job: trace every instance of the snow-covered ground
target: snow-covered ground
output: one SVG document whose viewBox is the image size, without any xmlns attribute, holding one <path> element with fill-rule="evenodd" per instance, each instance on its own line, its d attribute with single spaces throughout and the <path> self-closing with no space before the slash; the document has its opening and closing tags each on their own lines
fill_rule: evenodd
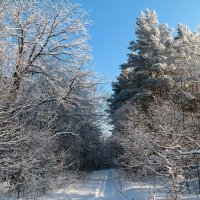
<svg viewBox="0 0 200 200">
<path fill-rule="evenodd" d="M 163 193 L 165 185 L 160 184 L 160 182 L 156 180 L 152 181 L 141 182 L 135 181 L 125 181 L 119 178 L 119 174 L 117 170 L 114 169 L 104 170 L 95 171 L 91 173 L 82 181 L 75 185 L 68 187 L 64 187 L 53 192 L 48 193 L 48 194 L 39 200 L 167 200 L 166 195 L 167 194 Z M 200 197 L 190 195 L 190 196 L 187 195 L 182 198 L 185 200 L 195 200 L 200 199 Z"/>
<path fill-rule="evenodd" d="M 110 169 L 108 170 L 103 170 L 95 171 L 90 173 L 82 180 L 77 183 L 67 187 L 63 185 L 60 189 L 56 189 L 48 193 L 45 196 L 35 199 L 40 200 L 167 200 L 166 194 L 166 190 L 167 186 L 165 181 L 159 180 L 154 178 L 141 181 L 132 180 L 125 178 L 121 174 L 118 170 L 114 169 Z M 188 200 L 200 200 L 200 198 L 196 195 L 184 195 L 181 199 Z M 0 198 L 0 200 L 5 200 L 5 198 Z"/>
<path fill-rule="evenodd" d="M 44 197 L 40 199 L 42 200 L 91 200 L 96 199 L 101 200 L 99 199 L 106 200 L 117 200 L 124 199 L 122 194 L 119 191 L 119 184 L 117 175 L 116 171 L 111 169 L 112 170 L 103 170 L 95 171 L 89 174 L 84 180 L 77 184 L 68 188 L 62 188 L 54 192 L 49 193 Z"/>
</svg>

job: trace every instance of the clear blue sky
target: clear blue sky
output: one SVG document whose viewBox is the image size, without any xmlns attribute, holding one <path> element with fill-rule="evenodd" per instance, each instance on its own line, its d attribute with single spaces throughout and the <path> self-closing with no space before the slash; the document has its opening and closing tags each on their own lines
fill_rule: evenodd
<svg viewBox="0 0 200 200">
<path fill-rule="evenodd" d="M 181 22 L 188 25 L 193 30 L 200 22 L 200 0 L 71 0 L 74 2 L 81 3 L 84 8 L 88 11 L 90 11 L 90 17 L 94 23 L 89 29 L 89 33 L 91 37 L 90 44 L 93 49 L 93 56 L 97 71 L 110 82 L 103 87 L 109 92 L 111 92 L 111 82 L 116 80 L 116 76 L 120 74 L 119 65 L 126 61 L 128 52 L 127 48 L 130 41 L 135 39 L 135 29 L 136 17 L 140 15 L 141 10 L 145 10 L 147 8 L 156 10 L 158 15 L 158 19 L 160 23 L 167 23 L 172 28 L 176 29 L 178 23 Z"/>
</svg>

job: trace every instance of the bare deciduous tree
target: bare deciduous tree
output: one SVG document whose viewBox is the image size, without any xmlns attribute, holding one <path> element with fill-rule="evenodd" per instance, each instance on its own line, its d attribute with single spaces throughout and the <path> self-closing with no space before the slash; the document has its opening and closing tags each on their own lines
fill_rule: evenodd
<svg viewBox="0 0 200 200">
<path fill-rule="evenodd" d="M 100 96 L 96 95 L 97 85 L 100 82 L 95 77 L 89 67 L 91 59 L 88 43 L 89 36 L 87 33 L 87 27 L 90 23 L 87 17 L 87 13 L 77 4 L 70 3 L 66 0 L 62 0 L 57 2 L 48 0 L 40 0 L 32 1 L 24 0 L 16 1 L 4 0 L 1 5 L 0 28 L 0 52 L 1 56 L 0 65 L 0 177 L 9 181 L 11 187 L 17 191 L 18 198 L 22 195 L 25 188 L 43 190 L 50 188 L 54 179 L 61 175 L 70 178 L 73 174 L 80 166 L 80 155 L 84 153 L 84 148 L 77 148 L 81 146 L 87 146 L 88 140 L 82 141 L 86 134 L 98 143 L 101 139 L 100 135 L 101 129 L 98 122 L 100 115 L 98 109 Z M 88 126 L 88 132 L 85 131 L 85 126 Z"/>
</svg>

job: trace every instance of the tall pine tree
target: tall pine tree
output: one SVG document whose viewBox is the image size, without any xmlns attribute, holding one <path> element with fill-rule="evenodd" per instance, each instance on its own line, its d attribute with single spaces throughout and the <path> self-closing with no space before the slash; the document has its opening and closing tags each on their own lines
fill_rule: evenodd
<svg viewBox="0 0 200 200">
<path fill-rule="evenodd" d="M 159 25 L 156 12 L 147 9 L 144 14 L 142 11 L 141 15 L 137 18 L 137 28 L 135 33 L 137 38 L 137 41 L 131 41 L 129 47 L 131 51 L 128 55 L 128 61 L 121 65 L 121 73 L 117 79 L 117 82 L 113 82 L 113 87 L 114 93 L 110 100 L 111 111 L 113 111 L 120 107 L 124 103 L 128 101 L 131 102 L 138 102 L 145 110 L 148 106 L 148 103 L 152 101 L 155 98 L 163 97 L 167 96 L 169 90 L 173 87 L 174 83 L 170 75 L 173 73 L 174 69 L 173 65 L 170 65 L 170 60 L 167 55 L 170 54 L 171 49 L 172 51 L 173 41 L 172 30 L 168 28 L 167 24 Z"/>
<path fill-rule="evenodd" d="M 176 66 L 177 73 L 175 78 L 174 76 L 175 83 L 176 81 L 175 88 L 176 88 L 174 93 L 172 93 L 172 97 L 175 102 L 180 105 L 181 109 L 185 112 L 185 111 L 190 112 L 196 112 L 200 110 L 200 84 L 199 80 L 200 74 L 200 62 L 199 58 L 200 46 L 199 47 L 200 42 L 200 38 L 199 33 L 193 32 L 186 26 L 182 24 L 178 24 L 177 35 L 174 42 L 174 50 L 175 52 L 173 56 L 173 60 Z"/>
</svg>

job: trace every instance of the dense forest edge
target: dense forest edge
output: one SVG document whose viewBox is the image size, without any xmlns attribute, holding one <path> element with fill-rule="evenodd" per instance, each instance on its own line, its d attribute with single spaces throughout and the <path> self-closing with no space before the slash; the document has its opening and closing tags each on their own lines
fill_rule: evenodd
<svg viewBox="0 0 200 200">
<path fill-rule="evenodd" d="M 196 194 L 200 193 L 200 173 L 199 168 L 200 138 L 200 30 L 192 31 L 186 25 L 178 24 L 176 33 L 166 24 L 159 24 L 157 13 L 148 9 L 142 13 L 136 20 L 136 40 L 130 42 L 127 62 L 120 65 L 121 72 L 116 81 L 112 83 L 113 92 L 110 96 L 100 88 L 104 81 L 92 68 L 92 53 L 88 42 L 90 38 L 87 28 L 92 24 L 88 13 L 78 4 L 72 3 L 66 0 L 54 1 L 49 0 L 15 1 L 6 0 L 0 2 L 0 149 L 0 194 L 9 193 L 15 193 L 17 198 L 27 199 L 29 194 L 34 199 L 52 189 L 59 183 L 70 184 L 82 176 L 84 172 L 100 169 L 111 168 L 118 168 L 131 175 L 136 175 L 140 179 L 147 177 L 162 177 L 169 181 L 169 191 L 166 197 L 170 200 L 179 200 L 185 191 Z"/>
<path fill-rule="evenodd" d="M 181 199 L 182 193 L 189 192 L 200 193 L 199 151 L 200 131 L 200 81 L 200 48 L 199 44 L 200 40 L 200 35 L 198 31 L 193 32 L 185 25 L 179 23 L 176 34 L 167 24 L 159 24 L 156 12 L 148 9 L 136 19 L 137 28 L 135 32 L 137 39 L 130 42 L 129 48 L 128 61 L 120 66 L 122 71 L 113 86 L 114 93 L 109 100 L 110 104 L 110 116 L 114 125 L 112 138 L 117 147 L 117 154 L 116 161 L 120 168 L 126 169 L 130 172 L 142 177 L 151 176 L 156 176 L 169 179 L 169 193 L 166 199 L 175 200 Z"/>
</svg>

